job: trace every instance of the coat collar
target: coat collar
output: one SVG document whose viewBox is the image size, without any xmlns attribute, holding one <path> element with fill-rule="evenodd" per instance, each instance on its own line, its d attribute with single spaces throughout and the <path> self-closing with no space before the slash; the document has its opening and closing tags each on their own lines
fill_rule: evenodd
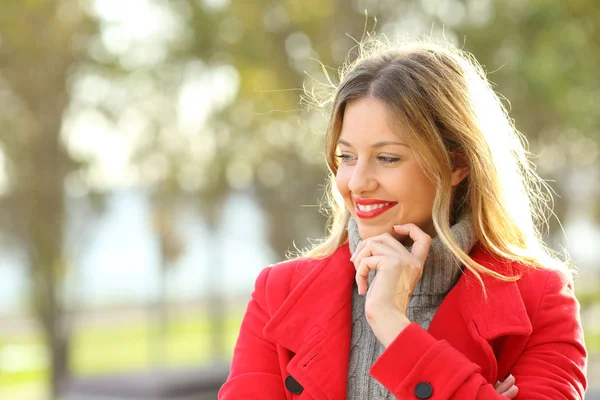
<svg viewBox="0 0 600 400">
<path fill-rule="evenodd" d="M 345 393 L 351 334 L 351 301 L 355 269 L 350 260 L 349 246 L 345 243 L 332 256 L 314 263 L 299 263 L 295 270 L 299 283 L 293 285 L 289 294 L 264 328 L 264 336 L 296 354 L 288 365 L 288 372 L 316 399 L 345 398 Z M 517 283 L 500 281 L 488 276 L 483 277 L 487 295 L 487 300 L 480 284 L 473 274 L 466 270 L 439 308 L 429 328 L 429 333 L 439 340 L 445 339 L 454 344 L 447 336 L 448 326 L 456 326 L 458 310 L 465 324 L 465 334 L 471 336 L 478 345 L 465 347 L 466 355 L 475 362 L 491 364 L 487 380 L 494 379 L 498 372 L 494 355 L 488 342 L 503 335 L 529 335 L 532 329 Z M 477 245 L 469 255 L 478 263 L 503 274 L 519 273 L 514 264 L 500 261 Z"/>
<path fill-rule="evenodd" d="M 314 264 L 299 263 L 295 271 L 300 280 L 293 288 L 287 297 L 265 327 L 263 333 L 265 337 L 280 344 L 295 354 L 287 366 L 287 370 L 314 399 L 321 400 L 336 398 L 345 398 L 346 380 L 350 346 L 351 296 L 354 279 L 354 267 L 350 260 L 351 255 L 347 244 L 338 249 L 333 255 Z"/>
<path fill-rule="evenodd" d="M 529 335 L 532 331 L 532 326 L 518 286 L 518 281 L 508 282 L 496 279 L 488 275 L 482 275 L 485 291 L 472 272 L 466 270 L 458 287 L 461 312 L 467 321 L 472 319 L 477 326 L 479 334 L 488 341 L 500 336 L 509 335 Z M 470 255 L 475 261 L 487 268 L 506 276 L 520 276 L 525 272 L 518 264 L 498 259 L 480 246 L 475 246 Z"/>
<path fill-rule="evenodd" d="M 295 272 L 298 276 L 299 281 L 295 286 L 293 279 L 291 291 L 264 328 L 265 336 L 275 341 L 295 353 L 305 344 L 308 338 L 327 328 L 328 321 L 342 309 L 351 305 L 351 294 L 355 269 L 353 265 L 349 260 L 351 255 L 347 244 L 339 248 L 332 256 L 318 261 L 316 265 L 312 263 L 298 263 Z"/>
</svg>

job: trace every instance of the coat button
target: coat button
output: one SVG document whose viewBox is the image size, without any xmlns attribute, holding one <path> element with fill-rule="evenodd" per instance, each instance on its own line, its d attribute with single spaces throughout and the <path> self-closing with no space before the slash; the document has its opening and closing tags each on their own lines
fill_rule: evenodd
<svg viewBox="0 0 600 400">
<path fill-rule="evenodd" d="M 293 376 L 290 375 L 289 374 L 285 380 L 285 385 L 288 390 L 293 394 L 298 394 L 302 393 L 304 389 Z"/>
<path fill-rule="evenodd" d="M 417 398 L 420 399 L 428 399 L 432 396 L 433 392 L 433 389 L 429 383 L 427 383 L 421 382 L 421 383 L 416 384 L 414 392 Z"/>
</svg>

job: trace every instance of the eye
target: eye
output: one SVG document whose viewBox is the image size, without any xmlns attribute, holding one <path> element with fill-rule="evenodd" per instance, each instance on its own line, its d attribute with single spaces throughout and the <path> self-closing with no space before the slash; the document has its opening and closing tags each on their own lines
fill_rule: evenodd
<svg viewBox="0 0 600 400">
<path fill-rule="evenodd" d="M 400 158 L 387 156 L 378 156 L 377 159 L 381 162 L 385 164 L 391 164 L 396 163 L 400 161 Z"/>
<path fill-rule="evenodd" d="M 344 153 L 335 156 L 340 159 L 342 162 L 346 163 L 352 161 L 352 156 L 348 154 L 342 154 Z"/>
</svg>

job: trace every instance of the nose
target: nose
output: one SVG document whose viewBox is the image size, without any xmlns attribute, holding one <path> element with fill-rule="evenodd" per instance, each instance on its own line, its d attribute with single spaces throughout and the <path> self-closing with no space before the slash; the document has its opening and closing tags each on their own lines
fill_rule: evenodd
<svg viewBox="0 0 600 400">
<path fill-rule="evenodd" d="M 373 191 L 377 188 L 377 180 L 374 174 L 372 169 L 367 162 L 362 162 L 358 161 L 355 165 L 352 172 L 352 175 L 348 183 L 348 187 L 353 194 L 359 195 Z"/>
</svg>

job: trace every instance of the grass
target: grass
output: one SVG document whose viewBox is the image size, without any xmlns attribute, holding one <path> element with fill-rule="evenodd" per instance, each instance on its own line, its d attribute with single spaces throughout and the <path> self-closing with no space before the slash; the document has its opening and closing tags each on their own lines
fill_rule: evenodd
<svg viewBox="0 0 600 400">
<path fill-rule="evenodd" d="M 105 331 L 94 330 L 83 332 L 76 336 L 73 341 L 74 352 L 71 361 L 72 370 L 79 375 L 83 375 L 141 369 L 161 362 L 170 366 L 195 365 L 208 361 L 210 357 L 210 350 L 209 333 L 210 325 L 207 318 L 189 317 L 183 317 L 170 322 L 166 331 L 167 340 L 162 348 L 159 334 L 156 328 L 142 325 L 124 326 Z M 232 349 L 238 332 L 241 315 L 232 315 L 227 318 L 225 340 L 228 349 Z"/>
<path fill-rule="evenodd" d="M 208 317 L 201 315 L 172 317 L 166 328 L 166 340 L 161 342 L 157 328 L 142 321 L 136 321 L 107 326 L 82 328 L 75 331 L 71 344 L 70 368 L 75 376 L 85 376 L 114 373 L 144 369 L 160 364 L 169 367 L 181 367 L 201 364 L 211 360 L 210 323 Z M 0 398 L 6 398 L 20 387 L 45 385 L 48 373 L 48 357 L 43 347 L 41 334 L 34 332 L 16 337 L 4 338 L 0 337 Z M 241 311 L 226 316 L 224 341 L 227 351 L 231 355 L 242 317 Z"/>
<path fill-rule="evenodd" d="M 600 355 L 600 332 L 596 332 L 592 333 L 585 333 L 585 337 L 586 347 L 590 355 L 590 356 L 594 356 L 599 357 Z"/>
</svg>

